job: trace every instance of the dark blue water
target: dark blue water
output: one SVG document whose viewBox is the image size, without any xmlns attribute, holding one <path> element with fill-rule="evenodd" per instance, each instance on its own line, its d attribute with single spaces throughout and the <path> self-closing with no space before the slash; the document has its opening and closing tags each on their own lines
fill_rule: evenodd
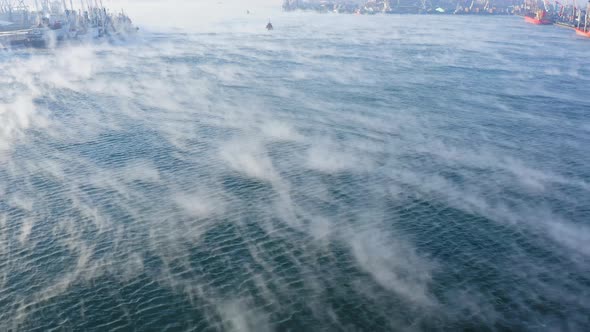
<svg viewBox="0 0 590 332">
<path fill-rule="evenodd" d="M 590 326 L 590 96 L 589 41 L 575 37 L 570 30 L 525 25 L 519 18 L 483 18 L 400 16 L 368 17 L 297 14 L 281 16 L 271 34 L 260 30 L 254 21 L 232 21 L 211 32 L 143 32 L 138 40 L 119 45 L 76 46 L 46 51 L 16 50 L 0 54 L 0 331 L 90 330 L 251 331 L 531 330 L 580 331 Z"/>
</svg>

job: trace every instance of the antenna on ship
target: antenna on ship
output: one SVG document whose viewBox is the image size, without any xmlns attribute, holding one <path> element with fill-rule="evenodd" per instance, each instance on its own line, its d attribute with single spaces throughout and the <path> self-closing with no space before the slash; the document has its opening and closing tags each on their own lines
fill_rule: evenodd
<svg viewBox="0 0 590 332">
<path fill-rule="evenodd" d="M 42 0 L 42 8 L 43 16 L 48 15 L 50 13 L 50 9 L 49 2 L 48 0 L 44 0 L 43 2 Z"/>
<path fill-rule="evenodd" d="M 37 19 L 38 23 L 37 21 L 36 24 L 39 24 L 41 20 L 40 9 L 39 10 L 39 5 L 37 0 L 35 0 L 35 7 Z"/>
<path fill-rule="evenodd" d="M 12 5 L 10 1 L 11 0 L 2 0 L 4 1 L 0 1 L 0 13 L 8 14 L 9 20 L 10 21 L 12 21 L 13 17 L 12 18 L 13 10 Z"/>
</svg>

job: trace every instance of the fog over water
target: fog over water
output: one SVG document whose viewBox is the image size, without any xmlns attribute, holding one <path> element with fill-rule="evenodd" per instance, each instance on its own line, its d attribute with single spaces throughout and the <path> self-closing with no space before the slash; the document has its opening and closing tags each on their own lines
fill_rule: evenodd
<svg viewBox="0 0 590 332">
<path fill-rule="evenodd" d="M 128 2 L 142 28 L 135 40 L 110 44 L 74 45 L 52 50 L 0 50 L 0 309 L 0 331 L 63 330 L 386 331 L 395 330 L 582 330 L 590 324 L 590 116 L 590 67 L 587 63 L 588 43 L 568 30 L 527 25 L 516 17 L 386 16 L 322 15 L 307 13 L 284 14 L 265 7 L 200 21 L 156 22 L 148 11 Z M 270 17 L 275 25 L 273 33 L 263 29 Z"/>
</svg>

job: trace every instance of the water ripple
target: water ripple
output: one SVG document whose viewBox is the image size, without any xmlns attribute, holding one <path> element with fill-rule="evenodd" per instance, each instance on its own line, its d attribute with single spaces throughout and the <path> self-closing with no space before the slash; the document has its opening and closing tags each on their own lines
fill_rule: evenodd
<svg viewBox="0 0 590 332">
<path fill-rule="evenodd" d="M 585 49 L 575 40 L 554 40 L 554 33 L 543 30 L 532 42 L 527 29 L 503 17 L 476 22 L 479 39 L 465 37 L 462 18 L 433 18 L 449 37 L 433 39 L 435 26 L 418 26 L 418 17 L 375 17 L 371 19 L 333 16 L 303 25 L 306 15 L 284 16 L 284 27 L 272 35 L 234 31 L 216 33 L 148 34 L 128 46 L 99 45 L 40 52 L 22 50 L 0 57 L 0 69 L 6 74 L 0 82 L 0 315 L 0 330 L 227 330 L 250 331 L 291 330 L 580 330 L 589 325 L 590 287 L 587 243 L 590 239 L 589 162 L 590 124 L 583 111 L 589 108 L 590 75 L 583 63 Z M 540 41 L 567 46 L 544 49 L 545 57 L 531 51 Z M 385 27 L 392 33 L 371 33 Z M 562 61 L 565 48 L 571 61 Z M 545 68 L 545 75 L 529 68 Z"/>
</svg>

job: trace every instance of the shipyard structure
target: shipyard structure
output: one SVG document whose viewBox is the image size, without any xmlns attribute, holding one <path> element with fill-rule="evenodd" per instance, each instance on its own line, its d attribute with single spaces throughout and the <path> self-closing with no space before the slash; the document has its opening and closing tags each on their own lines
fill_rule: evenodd
<svg viewBox="0 0 590 332">
<path fill-rule="evenodd" d="M 514 14 L 523 1 L 512 0 L 284 0 L 283 5 L 283 9 L 287 11 L 298 10 L 312 10 L 322 12 L 351 13 L 358 14 L 375 14 L 379 13 L 394 14 L 478 14 L 484 15 L 497 14 Z"/>
<path fill-rule="evenodd" d="M 422 14 L 426 13 L 437 14 L 461 14 L 498 15 L 527 15 L 534 16 L 541 10 L 547 14 L 554 15 L 556 19 L 563 21 L 580 15 L 580 11 L 585 12 L 584 8 L 579 8 L 574 0 L 563 0 L 550 2 L 546 0 L 283 0 L 283 9 L 287 11 L 300 10 L 309 10 L 321 12 L 349 13 L 360 14 L 395 13 L 403 13 Z"/>
<path fill-rule="evenodd" d="M 117 12 L 111 12 L 104 7 L 101 0 L 78 0 L 75 6 L 74 0 L 35 0 L 33 6 L 28 5 L 24 0 L 0 0 L 0 49 L 4 48 L 21 46 L 42 47 L 54 47 L 69 41 L 92 41 L 117 38 L 123 38 L 132 34 L 137 31 L 131 20 L 123 11 Z"/>
<path fill-rule="evenodd" d="M 537 25 L 557 25 L 575 30 L 578 36 L 590 37 L 590 0 L 583 6 L 578 5 L 577 0 L 439 0 L 284 0 L 283 7 L 284 11 L 308 10 L 326 13 L 342 13 L 370 15 L 379 13 L 386 14 L 425 14 L 480 15 L 516 15 L 524 17 L 525 22 Z"/>
</svg>

